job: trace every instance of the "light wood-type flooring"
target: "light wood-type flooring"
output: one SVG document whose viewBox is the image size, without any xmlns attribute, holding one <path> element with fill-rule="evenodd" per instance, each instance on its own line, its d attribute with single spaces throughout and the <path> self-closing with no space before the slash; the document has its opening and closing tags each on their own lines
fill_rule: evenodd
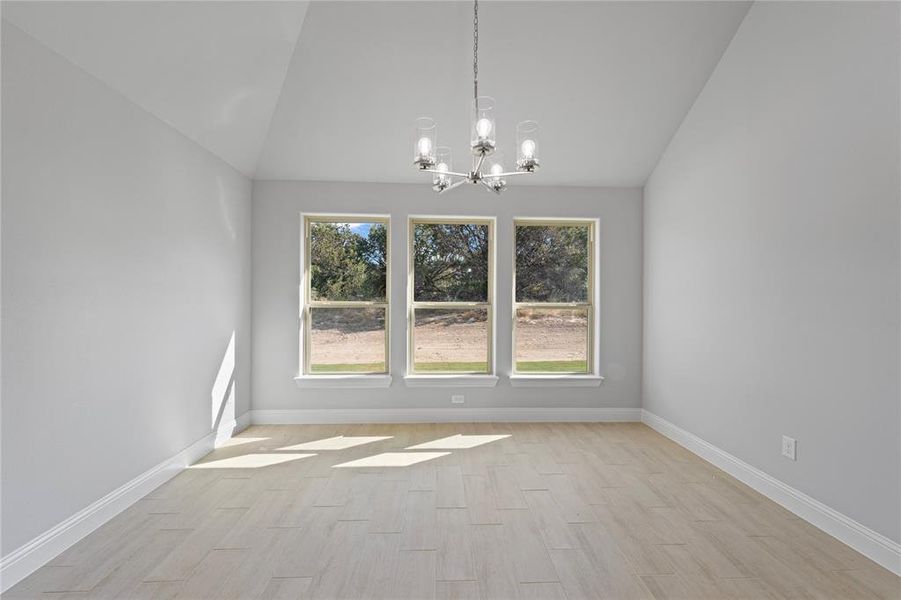
<svg viewBox="0 0 901 600">
<path fill-rule="evenodd" d="M 899 598 L 900 579 L 642 424 L 487 423 L 369 425 L 253 426 L 159 488 L 9 591 L 4 597 L 67 600 L 94 598 L 199 598 L 568 599 Z"/>
</svg>

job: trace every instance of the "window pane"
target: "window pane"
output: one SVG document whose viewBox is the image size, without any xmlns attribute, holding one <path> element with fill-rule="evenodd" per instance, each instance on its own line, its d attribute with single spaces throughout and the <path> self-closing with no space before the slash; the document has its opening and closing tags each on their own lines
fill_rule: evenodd
<svg viewBox="0 0 901 600">
<path fill-rule="evenodd" d="M 488 372 L 488 311 L 484 308 L 476 309 L 415 309 L 414 344 L 414 372 Z"/>
<path fill-rule="evenodd" d="M 386 297 L 386 276 L 387 230 L 384 223 L 353 223 L 313 222 L 310 226 L 310 262 L 311 300 L 348 301 L 384 301 Z"/>
<path fill-rule="evenodd" d="M 588 357 L 589 322 L 589 308 L 568 309 L 532 308 L 519 308 L 516 312 L 515 350 L 516 370 L 520 372 L 568 372 L 585 373 L 589 372 Z"/>
<path fill-rule="evenodd" d="M 470 302 L 488 302 L 489 226 L 485 224 L 414 224 L 414 301 L 423 302 L 453 301 Z"/>
<path fill-rule="evenodd" d="M 385 351 L 385 308 L 323 308 L 315 307 L 311 309 L 310 346 L 310 372 L 316 373 L 363 372 L 386 372 Z"/>
<path fill-rule="evenodd" d="M 589 264 L 589 237 L 590 225 L 571 226 L 516 225 L 516 302 L 588 302 Z"/>
</svg>

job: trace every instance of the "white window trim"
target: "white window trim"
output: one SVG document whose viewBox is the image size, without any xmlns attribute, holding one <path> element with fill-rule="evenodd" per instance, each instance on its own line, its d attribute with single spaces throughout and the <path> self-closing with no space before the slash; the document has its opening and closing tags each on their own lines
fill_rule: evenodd
<svg viewBox="0 0 901 600">
<path fill-rule="evenodd" d="M 349 213 L 301 213 L 300 226 L 300 245 L 299 328 L 298 374 L 294 378 L 296 385 L 301 388 L 308 389 L 341 388 L 388 388 L 392 383 L 390 358 L 391 342 L 391 303 L 392 245 L 391 216 L 387 214 Z M 309 352 L 307 329 L 307 317 L 310 306 L 308 295 L 309 286 L 308 275 L 308 261 L 309 255 L 307 229 L 308 221 L 331 220 L 343 222 L 384 222 L 387 230 L 386 285 L 386 297 L 384 303 L 376 303 L 385 307 L 385 359 L 386 371 L 382 373 L 330 373 L 315 374 L 307 372 L 306 365 Z"/>
<path fill-rule="evenodd" d="M 496 246 L 497 218 L 493 216 L 463 215 L 407 215 L 407 242 L 406 246 L 407 266 L 407 326 L 406 337 L 407 357 L 404 381 L 408 387 L 495 387 L 498 380 L 496 366 Z M 414 351 L 414 303 L 414 248 L 414 224 L 423 223 L 487 223 L 489 227 L 489 259 L 488 302 L 483 304 L 488 308 L 488 359 L 489 373 L 417 373 L 413 371 Z M 463 307 L 476 303 L 444 303 L 448 308 Z"/>
<path fill-rule="evenodd" d="M 600 219 L 593 217 L 526 217 L 514 216 L 512 220 L 512 239 L 511 243 L 513 267 L 512 273 L 511 308 L 511 361 L 509 378 L 513 387 L 599 387 L 604 379 L 600 372 L 600 329 L 601 315 L 600 292 L 600 249 L 601 245 L 600 226 Z M 515 343 L 516 321 L 516 226 L 521 223 L 539 225 L 591 224 L 591 264 L 589 272 L 589 282 L 592 301 L 590 311 L 589 373 L 516 373 L 516 347 Z"/>
</svg>

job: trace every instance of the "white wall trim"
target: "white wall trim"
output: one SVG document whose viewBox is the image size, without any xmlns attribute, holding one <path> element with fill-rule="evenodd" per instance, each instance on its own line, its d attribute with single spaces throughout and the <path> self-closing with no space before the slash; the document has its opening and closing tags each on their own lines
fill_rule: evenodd
<svg viewBox="0 0 901 600">
<path fill-rule="evenodd" d="M 221 423 L 215 433 L 214 442 L 214 447 L 223 441 L 231 438 L 236 434 L 250 426 L 251 418 L 249 410 L 240 416 L 226 423 Z"/>
<path fill-rule="evenodd" d="M 252 424 L 300 424 L 377 423 L 441 422 L 560 422 L 564 421 L 609 422 L 638 422 L 641 417 L 641 408 L 592 407 L 578 408 L 497 407 L 493 408 L 388 408 L 366 409 L 310 409 L 250 410 Z"/>
<path fill-rule="evenodd" d="M 406 387 L 481 387 L 492 388 L 497 385 L 499 378 L 494 375 L 406 375 L 403 379 Z"/>
<path fill-rule="evenodd" d="M 535 375 L 511 374 L 509 378 L 512 387 L 599 387 L 604 381 L 604 377 L 591 375 Z"/>
<path fill-rule="evenodd" d="M 642 422 L 707 461 L 731 475 L 770 499 L 894 573 L 901 576 L 901 545 L 762 471 L 693 434 L 646 410 L 641 410 Z"/>
<path fill-rule="evenodd" d="M 167 481 L 214 449 L 216 444 L 250 425 L 251 415 L 248 411 L 237 418 L 222 424 L 218 428 L 175 455 L 146 471 L 0 559 L 0 592 L 4 592 Z"/>
<path fill-rule="evenodd" d="M 365 375 L 298 375 L 293 379 L 299 388 L 308 389 L 351 388 L 359 389 L 372 388 L 385 388 L 390 387 L 392 380 L 391 374 L 369 374 Z"/>
</svg>

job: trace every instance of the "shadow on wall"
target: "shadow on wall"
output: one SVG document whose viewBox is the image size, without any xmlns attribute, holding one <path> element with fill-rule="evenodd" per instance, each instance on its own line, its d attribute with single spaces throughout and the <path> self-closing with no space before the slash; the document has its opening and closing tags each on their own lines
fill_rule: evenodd
<svg viewBox="0 0 901 600">
<path fill-rule="evenodd" d="M 211 391 L 211 428 L 214 432 L 224 420 L 228 424 L 235 419 L 235 331 L 231 335 Z"/>
</svg>

